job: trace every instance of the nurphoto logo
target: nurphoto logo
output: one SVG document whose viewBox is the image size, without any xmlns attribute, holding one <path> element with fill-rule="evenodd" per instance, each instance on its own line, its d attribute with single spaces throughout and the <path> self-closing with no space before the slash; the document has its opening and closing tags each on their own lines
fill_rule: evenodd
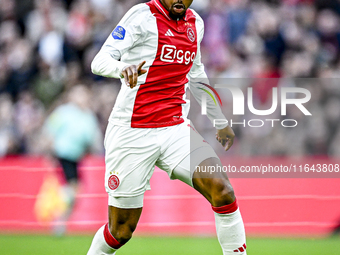
<svg viewBox="0 0 340 255">
<path fill-rule="evenodd" d="M 306 116 L 312 116 L 311 112 L 304 106 L 311 98 L 311 94 L 310 91 L 304 88 L 294 87 L 283 87 L 279 89 L 275 87 L 271 90 L 272 102 L 270 109 L 256 109 L 254 105 L 253 94 L 253 87 L 247 87 L 247 101 L 245 98 L 243 91 L 239 87 L 221 84 L 217 84 L 214 88 L 227 89 L 231 92 L 233 102 L 232 111 L 233 115 L 238 116 L 245 115 L 245 109 L 246 101 L 249 112 L 258 116 L 267 116 L 273 114 L 280 106 L 280 116 L 287 116 L 287 105 L 293 105 Z M 262 127 L 267 123 L 274 127 L 278 121 L 282 127 L 294 127 L 298 125 L 298 121 L 294 119 L 266 119 L 260 118 L 258 119 L 250 119 L 236 122 L 230 119 L 229 124 L 232 128 L 233 125 L 239 125 L 253 127 Z M 215 103 L 216 101 L 215 97 L 220 98 L 215 89 L 212 93 L 206 93 L 202 94 L 201 112 L 203 116 L 207 114 L 207 96 L 210 96 Z M 219 124 L 223 124 L 228 121 L 224 119 L 214 119 L 214 127 Z M 289 98 L 288 94 L 299 95 L 299 98 Z M 280 97 L 280 103 L 278 102 Z"/>
</svg>

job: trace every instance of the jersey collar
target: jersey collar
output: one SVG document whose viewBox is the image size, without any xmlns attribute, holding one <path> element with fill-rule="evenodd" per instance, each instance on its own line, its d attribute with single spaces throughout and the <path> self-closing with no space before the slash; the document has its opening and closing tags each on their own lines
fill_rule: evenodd
<svg viewBox="0 0 340 255">
<path fill-rule="evenodd" d="M 164 7 L 160 1 L 161 0 L 153 0 L 154 4 L 159 11 L 169 20 L 173 20 L 169 17 L 169 11 Z M 183 18 L 185 22 L 186 20 L 187 22 L 187 12 Z"/>
</svg>

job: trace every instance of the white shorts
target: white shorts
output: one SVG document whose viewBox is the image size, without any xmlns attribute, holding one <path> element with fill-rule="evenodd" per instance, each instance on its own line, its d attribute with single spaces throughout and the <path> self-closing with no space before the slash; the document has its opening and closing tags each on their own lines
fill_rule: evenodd
<svg viewBox="0 0 340 255">
<path fill-rule="evenodd" d="M 143 199 L 145 191 L 150 189 L 149 182 L 154 170 L 155 165 L 166 172 L 171 179 L 178 179 L 192 186 L 192 174 L 195 167 L 205 159 L 218 156 L 211 147 L 194 129 L 188 122 L 177 125 L 168 127 L 156 128 L 135 128 L 119 126 L 109 123 L 106 133 L 104 142 L 105 148 L 105 161 L 106 165 L 105 180 L 105 188 L 109 195 L 109 205 L 121 208 L 138 208 L 143 207 Z M 194 155 L 191 159 L 189 154 Z"/>
</svg>

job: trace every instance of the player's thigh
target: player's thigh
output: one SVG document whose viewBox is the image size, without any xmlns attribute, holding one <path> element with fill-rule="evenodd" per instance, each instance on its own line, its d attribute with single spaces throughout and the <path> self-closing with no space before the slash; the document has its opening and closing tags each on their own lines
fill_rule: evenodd
<svg viewBox="0 0 340 255">
<path fill-rule="evenodd" d="M 212 204 L 216 206 L 227 204 L 233 201 L 234 197 L 232 187 L 225 172 L 221 171 L 215 171 L 212 169 L 223 168 L 220 160 L 212 148 L 191 125 L 185 124 L 187 125 L 182 124 L 168 132 L 168 139 L 165 145 L 167 145 L 166 149 L 162 151 L 162 153 L 156 164 L 168 173 L 171 179 L 178 179 L 193 187 L 198 191 Z M 170 134 L 174 130 L 177 136 Z"/>
<path fill-rule="evenodd" d="M 195 170 L 195 166 L 197 165 L 207 158 L 212 157 L 218 157 L 211 147 L 194 128 L 190 123 L 183 123 L 180 125 L 172 127 L 166 135 L 166 141 L 164 141 L 162 153 L 156 164 L 159 167 L 167 172 L 171 179 L 178 179 L 186 183 L 191 186 L 193 186 L 192 181 L 192 176 Z"/>
<path fill-rule="evenodd" d="M 135 129 L 127 127 L 120 127 L 111 125 L 108 128 L 105 138 L 105 161 L 106 165 L 105 178 L 105 188 L 109 195 L 109 205 L 110 205 L 120 208 L 135 208 L 142 207 L 143 203 L 143 197 L 144 193 L 149 187 L 149 181 L 153 172 L 155 163 L 160 153 L 157 143 L 157 138 L 154 134 L 153 130 L 147 129 Z"/>
</svg>

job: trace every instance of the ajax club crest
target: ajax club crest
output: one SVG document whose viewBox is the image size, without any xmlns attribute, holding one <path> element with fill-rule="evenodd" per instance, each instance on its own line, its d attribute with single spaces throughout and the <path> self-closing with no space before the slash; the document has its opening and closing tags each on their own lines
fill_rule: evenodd
<svg viewBox="0 0 340 255">
<path fill-rule="evenodd" d="M 115 175 L 111 175 L 109 179 L 108 180 L 108 187 L 112 190 L 113 190 L 117 189 L 120 183 L 119 178 Z"/>
<path fill-rule="evenodd" d="M 195 41 L 195 33 L 193 29 L 189 27 L 187 29 L 187 36 L 190 41 L 193 42 Z"/>
</svg>

